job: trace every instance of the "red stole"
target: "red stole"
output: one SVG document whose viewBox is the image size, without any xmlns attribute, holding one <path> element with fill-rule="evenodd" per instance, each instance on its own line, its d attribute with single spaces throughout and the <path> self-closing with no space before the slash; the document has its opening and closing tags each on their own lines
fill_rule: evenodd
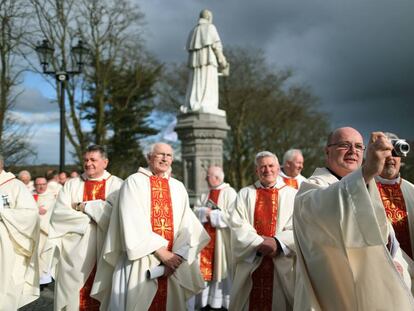
<svg viewBox="0 0 414 311">
<path fill-rule="evenodd" d="M 96 272 L 96 263 L 86 282 L 82 289 L 80 291 L 80 300 L 79 311 L 99 311 L 100 304 L 98 300 L 96 300 L 90 296 L 91 291 Z M 105 201 L 105 196 L 106 180 L 97 181 L 93 180 L 86 180 L 84 183 L 83 202 L 87 201 L 100 199 Z"/>
<path fill-rule="evenodd" d="M 403 195 L 401 190 L 400 183 L 394 184 L 384 184 L 377 182 L 378 189 L 384 206 L 387 217 L 391 222 L 395 231 L 396 237 L 399 242 L 402 249 L 408 254 L 410 258 L 413 258 L 412 250 L 411 245 L 409 228 L 407 211 Z"/>
<path fill-rule="evenodd" d="M 252 273 L 252 280 L 253 284 L 249 300 L 249 310 L 266 311 L 272 309 L 273 283 L 273 274 L 274 266 L 272 258 L 266 255 L 263 259 L 259 267 Z M 274 236 L 276 232 L 277 217 L 278 209 L 278 189 L 274 188 L 270 189 L 258 188 L 256 191 L 256 199 L 254 217 L 254 227 L 256 230 L 258 235 L 262 235 L 270 237 Z"/>
<path fill-rule="evenodd" d="M 298 184 L 297 180 L 293 178 L 283 177 L 283 179 L 286 185 L 290 186 L 296 189 L 298 189 Z"/>
<path fill-rule="evenodd" d="M 202 274 L 205 281 L 210 281 L 213 279 L 214 261 L 215 246 L 216 232 L 216 228 L 213 227 L 209 221 L 203 225 L 209 235 L 211 239 L 207 245 L 201 252 L 200 265 L 200 269 Z M 217 206 L 218 202 L 218 199 L 220 191 L 218 188 L 210 190 L 208 199 L 213 201 Z"/>
<path fill-rule="evenodd" d="M 33 194 L 33 197 L 36 202 L 38 202 L 39 194 L 35 193 L 37 194 Z"/>
<path fill-rule="evenodd" d="M 173 212 L 169 184 L 167 179 L 155 176 L 150 176 L 151 198 L 151 223 L 153 232 L 158 234 L 168 241 L 168 245 L 167 249 L 171 252 L 173 245 L 174 235 Z M 158 278 L 158 288 L 155 296 L 149 309 L 151 311 L 165 311 L 167 306 L 167 286 L 168 280 L 165 276 Z"/>
</svg>

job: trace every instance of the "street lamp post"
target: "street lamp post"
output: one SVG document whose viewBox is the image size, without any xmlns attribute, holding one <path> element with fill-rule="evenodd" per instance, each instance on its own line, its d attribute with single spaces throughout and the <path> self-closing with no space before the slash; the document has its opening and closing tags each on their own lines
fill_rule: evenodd
<svg viewBox="0 0 414 311">
<path fill-rule="evenodd" d="M 64 61 L 62 60 L 61 66 L 59 71 L 50 70 L 48 69 L 49 65 L 52 61 L 54 52 L 54 48 L 50 45 L 48 40 L 43 40 L 35 49 L 39 57 L 42 68 L 44 74 L 54 75 L 58 82 L 60 95 L 59 99 L 60 119 L 60 149 L 59 170 L 63 172 L 65 165 L 65 116 L 66 112 L 65 105 L 65 93 L 66 83 L 70 76 L 81 73 L 85 62 L 85 58 L 88 50 L 83 46 L 83 42 L 79 40 L 77 45 L 72 47 L 71 50 L 72 55 L 77 66 L 77 70 L 73 70 L 69 71 L 64 68 Z"/>
</svg>

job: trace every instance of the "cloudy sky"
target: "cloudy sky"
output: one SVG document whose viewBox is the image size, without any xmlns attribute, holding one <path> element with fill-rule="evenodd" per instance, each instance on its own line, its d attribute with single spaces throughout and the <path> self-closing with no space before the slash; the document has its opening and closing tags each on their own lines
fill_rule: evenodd
<svg viewBox="0 0 414 311">
<path fill-rule="evenodd" d="M 321 101 L 321 109 L 330 114 L 332 127 L 347 125 L 357 128 L 367 137 L 368 133 L 375 130 L 393 131 L 405 138 L 414 138 L 414 43 L 414 0 L 266 0 L 216 0 L 212 1 L 178 0 L 147 0 L 138 2 L 146 16 L 146 46 L 164 62 L 183 62 L 187 55 L 184 47 L 188 33 L 196 23 L 200 9 L 207 8 L 213 12 L 215 24 L 223 42 L 225 51 L 226 46 L 251 46 L 263 49 L 269 63 L 281 69 L 290 68 L 294 70 L 296 81 L 308 85 Z M 48 151 L 38 150 L 38 162 L 58 162 L 58 128 L 57 123 L 58 111 L 49 109 L 54 106 L 44 100 L 45 92 L 35 80 L 27 84 L 25 97 L 43 101 L 35 111 L 26 105 L 18 108 L 19 113 L 33 113 L 40 132 L 45 132 L 48 141 L 36 134 L 33 140 Z M 55 147 L 47 147 L 55 139 Z"/>
</svg>

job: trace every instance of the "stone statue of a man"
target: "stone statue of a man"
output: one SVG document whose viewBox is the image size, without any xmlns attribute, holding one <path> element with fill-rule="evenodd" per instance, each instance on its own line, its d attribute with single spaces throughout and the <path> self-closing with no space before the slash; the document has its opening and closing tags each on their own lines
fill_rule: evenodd
<svg viewBox="0 0 414 311">
<path fill-rule="evenodd" d="M 185 104 L 181 107 L 181 111 L 185 113 L 191 111 L 198 111 L 216 114 L 224 115 L 224 111 L 218 109 L 219 100 L 218 91 L 218 74 L 228 75 L 229 66 L 223 53 L 221 41 L 215 26 L 212 23 L 212 13 L 207 9 L 200 11 L 200 17 L 198 23 L 190 33 L 188 39 L 186 47 L 189 53 L 188 65 L 190 69 L 190 72 L 186 95 Z"/>
</svg>

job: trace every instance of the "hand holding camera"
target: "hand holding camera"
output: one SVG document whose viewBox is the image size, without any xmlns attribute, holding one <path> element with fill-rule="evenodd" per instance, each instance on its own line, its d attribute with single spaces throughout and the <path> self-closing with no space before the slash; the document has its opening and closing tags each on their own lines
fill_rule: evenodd
<svg viewBox="0 0 414 311">
<path fill-rule="evenodd" d="M 392 156 L 395 157 L 406 157 L 407 155 L 410 150 L 410 146 L 406 141 L 405 139 L 390 139 L 392 146 L 393 144 Z"/>
</svg>

